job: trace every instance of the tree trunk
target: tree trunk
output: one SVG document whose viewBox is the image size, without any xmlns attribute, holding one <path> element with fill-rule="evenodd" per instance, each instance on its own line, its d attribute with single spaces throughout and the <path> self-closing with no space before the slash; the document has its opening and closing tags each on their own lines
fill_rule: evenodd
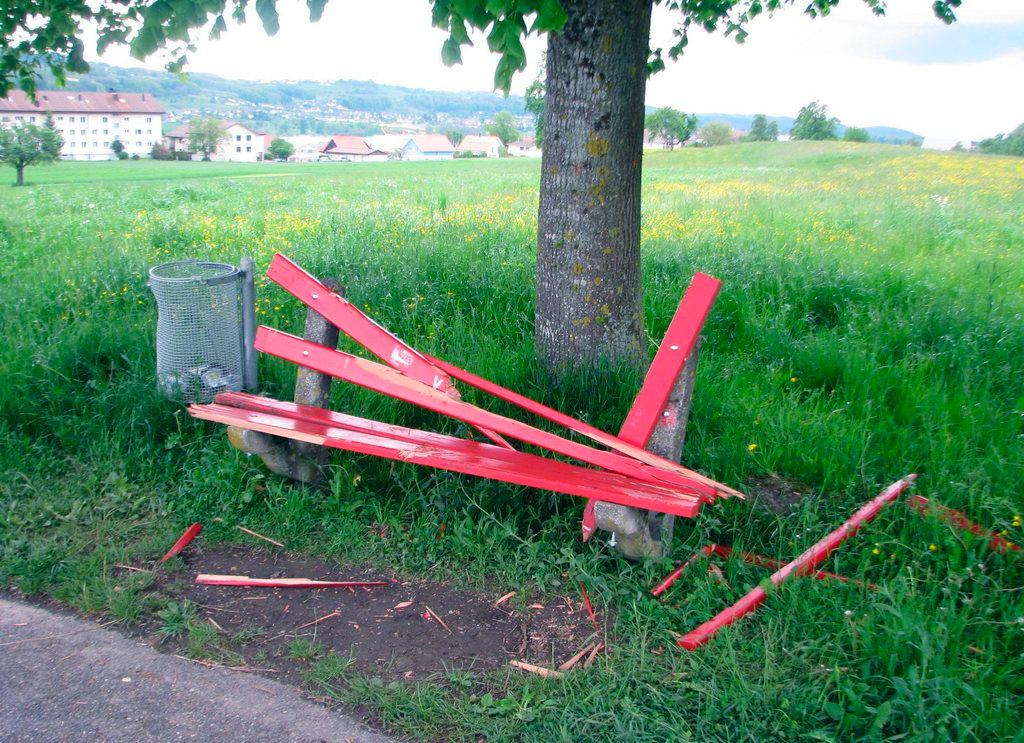
<svg viewBox="0 0 1024 743">
<path fill-rule="evenodd" d="M 571 366 L 595 367 L 602 360 L 614 363 L 633 362 L 646 358 L 640 264 L 640 197 L 646 69 L 653 0 L 561 0 L 569 17 L 561 32 L 550 34 L 546 62 L 545 123 L 538 230 L 536 332 L 537 351 L 552 369 L 563 370 Z"/>
<path fill-rule="evenodd" d="M 16 186 L 24 186 L 24 165 L 17 165 L 16 168 Z"/>
</svg>

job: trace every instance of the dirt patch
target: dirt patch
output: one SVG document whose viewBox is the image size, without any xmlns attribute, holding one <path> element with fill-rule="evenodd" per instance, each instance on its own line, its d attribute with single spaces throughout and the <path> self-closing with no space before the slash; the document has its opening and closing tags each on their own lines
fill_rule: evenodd
<svg viewBox="0 0 1024 743">
<path fill-rule="evenodd" d="M 795 482 L 789 481 L 774 474 L 770 474 L 766 476 L 753 478 L 746 489 L 752 507 L 756 507 L 779 514 L 785 514 L 794 509 L 799 502 L 811 493 L 810 488 Z"/>
<path fill-rule="evenodd" d="M 517 657 L 541 664 L 559 663 L 581 647 L 594 630 L 578 597 L 516 611 L 513 600 L 496 607 L 493 603 L 507 591 L 484 595 L 422 580 L 401 579 L 392 574 L 365 566 L 345 565 L 297 555 L 259 551 L 246 548 L 210 549 L 191 547 L 185 556 L 187 570 L 161 576 L 152 588 L 168 598 L 193 602 L 202 621 L 213 620 L 226 638 L 237 638 L 232 645 L 252 667 L 269 667 L 300 682 L 309 660 L 295 657 L 296 641 L 315 644 L 323 650 L 354 659 L 355 666 L 367 673 L 409 680 L 419 680 L 451 669 L 484 670 L 498 667 Z M 387 580 L 389 586 L 364 589 L 269 589 L 197 585 L 192 581 L 198 572 L 268 577 L 300 577 L 324 580 Z M 147 620 L 142 633 L 151 637 L 160 626 L 160 620 Z"/>
</svg>

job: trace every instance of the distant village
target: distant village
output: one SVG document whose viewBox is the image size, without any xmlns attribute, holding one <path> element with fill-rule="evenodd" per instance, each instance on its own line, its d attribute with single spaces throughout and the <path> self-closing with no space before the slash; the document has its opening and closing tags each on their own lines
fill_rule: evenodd
<svg viewBox="0 0 1024 743">
<path fill-rule="evenodd" d="M 202 154 L 191 140 L 195 120 L 210 120 L 197 116 L 189 120 L 179 120 L 148 93 L 102 92 L 81 92 L 58 90 L 38 90 L 35 103 L 22 91 L 15 90 L 0 100 L 0 126 L 12 126 L 22 122 L 42 124 L 50 118 L 63 139 L 61 159 L 94 161 L 131 158 L 202 159 L 224 162 L 255 162 L 279 160 L 294 162 L 369 162 L 393 160 L 419 161 L 462 158 L 539 157 L 542 153 L 533 136 L 502 139 L 490 133 L 469 133 L 458 136 L 429 131 L 427 125 L 393 119 L 376 122 L 383 133 L 374 135 L 338 134 L 331 136 L 305 134 L 278 136 L 244 120 L 218 120 L 221 133 L 214 149 Z M 645 139 L 645 149 L 670 149 L 674 144 L 656 136 Z M 282 148 L 271 146 L 278 139 L 289 143 L 284 158 L 280 155 Z M 744 132 L 732 132 L 733 138 L 739 138 Z M 477 121 L 479 128 L 485 128 L 485 122 Z"/>
<path fill-rule="evenodd" d="M 145 93 L 100 92 L 38 91 L 35 103 L 25 93 L 16 90 L 0 100 L 0 126 L 16 125 L 21 122 L 41 124 L 50 118 L 63 139 L 61 158 L 71 160 L 141 159 L 170 153 L 174 159 L 204 159 L 191 142 L 192 121 L 181 122 L 164 131 L 170 115 L 155 97 Z M 523 137 L 505 142 L 491 134 L 466 134 L 456 143 L 446 134 L 427 131 L 426 126 L 398 121 L 380 125 L 384 134 L 368 136 L 341 134 L 331 136 L 297 135 L 279 137 L 243 121 L 219 121 L 223 133 L 207 159 L 224 162 L 256 162 L 277 159 L 299 162 L 335 161 L 346 162 L 367 162 L 393 160 L 414 161 L 452 159 L 459 157 L 539 157 L 541 152 L 533 137 Z M 280 138 L 290 145 L 287 158 L 275 157 L 271 143 Z"/>
</svg>

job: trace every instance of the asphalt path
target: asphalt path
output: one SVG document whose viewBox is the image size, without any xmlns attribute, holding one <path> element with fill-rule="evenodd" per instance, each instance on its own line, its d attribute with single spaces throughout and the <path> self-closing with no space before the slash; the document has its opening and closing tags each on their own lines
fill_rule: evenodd
<svg viewBox="0 0 1024 743">
<path fill-rule="evenodd" d="M 154 741 L 205 740 L 228 741 L 325 741 L 386 743 L 393 740 L 368 730 L 355 720 L 303 698 L 296 688 L 254 674 L 205 667 L 188 660 L 160 653 L 148 645 L 92 623 L 7 599 L 0 599 L 0 741 Z"/>
</svg>

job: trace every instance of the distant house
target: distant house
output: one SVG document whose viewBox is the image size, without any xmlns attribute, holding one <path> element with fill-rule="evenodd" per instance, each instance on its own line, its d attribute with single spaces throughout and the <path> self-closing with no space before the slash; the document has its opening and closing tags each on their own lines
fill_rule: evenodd
<svg viewBox="0 0 1024 743">
<path fill-rule="evenodd" d="M 321 135 L 290 135 L 282 138 L 292 144 L 295 149 L 288 161 L 301 162 L 314 162 L 321 158 L 323 149 L 325 148 L 328 142 L 327 138 Z"/>
<path fill-rule="evenodd" d="M 263 160 L 272 136 L 243 124 L 232 121 L 221 121 L 228 133 L 228 138 L 222 142 L 211 156 L 211 161 L 230 162 L 257 162 Z M 165 139 L 168 148 L 175 152 L 186 152 L 190 150 L 189 135 L 190 124 L 182 124 L 167 133 Z M 200 159 L 201 155 L 195 154 L 192 159 Z"/>
<path fill-rule="evenodd" d="M 644 131 L 643 149 L 648 150 L 659 150 L 670 149 L 668 141 L 664 137 L 659 134 L 655 134 L 648 130 Z"/>
<path fill-rule="evenodd" d="M 6 97 L 0 97 L 0 127 L 16 126 L 21 123 L 43 125 L 49 116 L 63 139 L 61 158 L 73 160 L 104 160 L 117 159 L 111 147 L 113 141 L 120 140 L 128 156 L 149 157 L 154 144 L 160 143 L 165 108 L 152 95 L 145 93 L 95 92 L 77 92 L 62 90 L 38 90 L 34 102 L 21 90 L 11 90 Z"/>
<path fill-rule="evenodd" d="M 363 137 L 352 135 L 333 135 L 321 150 L 321 155 L 319 159 L 351 162 L 380 161 L 387 160 L 389 156 L 387 152 L 373 148 Z"/>
<path fill-rule="evenodd" d="M 542 153 L 541 149 L 536 144 L 535 138 L 531 137 L 525 137 L 510 143 L 507 147 L 508 155 L 516 157 L 540 157 Z"/>
<path fill-rule="evenodd" d="M 398 159 L 404 156 L 404 150 L 412 135 L 408 134 L 383 134 L 379 135 L 373 135 L 365 138 L 368 145 L 373 149 L 384 152 L 394 159 Z"/>
<path fill-rule="evenodd" d="M 403 148 L 403 155 L 406 160 L 431 160 L 454 159 L 455 149 L 448 137 L 442 134 L 423 134 L 421 135 L 411 135 Z"/>
<path fill-rule="evenodd" d="M 475 156 L 490 157 L 500 157 L 503 144 L 498 137 L 490 135 L 475 135 L 471 134 L 463 137 L 455 151 L 460 154 L 471 154 Z"/>
</svg>

